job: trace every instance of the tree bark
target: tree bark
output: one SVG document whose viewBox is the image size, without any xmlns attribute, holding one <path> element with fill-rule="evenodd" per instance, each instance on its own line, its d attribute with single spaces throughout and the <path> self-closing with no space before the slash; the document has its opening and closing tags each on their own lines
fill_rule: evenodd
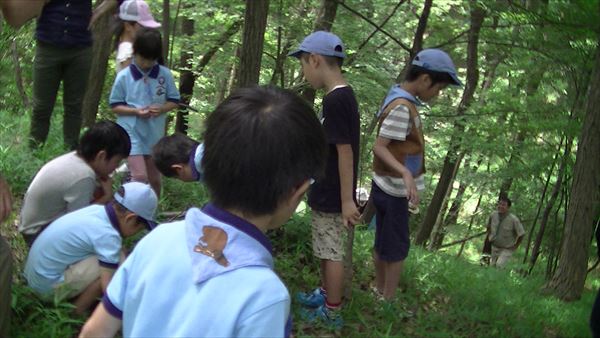
<svg viewBox="0 0 600 338">
<path fill-rule="evenodd" d="M 95 123 L 99 105 L 102 98 L 104 84 L 108 67 L 108 60 L 113 49 L 111 44 L 112 40 L 112 36 L 109 25 L 111 15 L 105 15 L 96 22 L 92 32 L 94 37 L 93 44 L 93 53 L 90 72 L 87 85 L 86 92 L 83 99 L 82 108 L 83 127 L 89 127 Z M 96 5 L 100 4 L 103 0 L 97 0 Z"/>
<path fill-rule="evenodd" d="M 239 65 L 239 75 L 237 81 L 237 87 L 244 87 L 258 84 L 259 80 L 264 39 L 264 35 L 266 27 L 269 5 L 269 0 L 246 0 L 246 4 L 242 45 Z"/>
<path fill-rule="evenodd" d="M 556 271 L 548 285 L 551 290 L 561 299 L 566 300 L 580 299 L 584 286 L 587 268 L 589 250 L 595 219 L 600 211 L 600 157 L 597 152 L 600 147 L 600 54 L 598 50 L 596 52 L 594 69 L 590 84 L 586 107 L 586 114 L 578 144 L 574 173 L 567 213 L 567 220 L 563 236 L 564 241 Z M 600 43 L 600 34 L 597 39 Z"/>
<path fill-rule="evenodd" d="M 163 60 L 164 64 L 168 64 L 169 62 L 168 58 L 169 54 L 171 29 L 170 10 L 170 0 L 163 0 L 162 13 L 162 35 L 163 43 L 162 48 Z"/>
<path fill-rule="evenodd" d="M 193 51 L 192 44 L 185 38 L 182 46 L 180 58 L 180 69 L 179 90 L 182 104 L 189 105 L 192 97 L 195 79 L 195 76 L 192 70 Z M 175 130 L 184 134 L 187 134 L 188 124 L 188 117 L 189 113 L 187 109 L 178 109 L 176 119 Z M 194 20 L 184 16 L 181 23 L 181 34 L 185 37 L 192 37 L 194 33 Z"/>
<path fill-rule="evenodd" d="M 26 92 L 25 91 L 24 87 L 21 67 L 20 62 L 20 58 L 19 56 L 17 42 L 14 38 L 11 43 L 11 50 L 12 60 L 14 65 L 15 77 L 15 81 L 17 89 L 21 97 L 23 105 L 28 111 L 30 107 L 30 102 Z"/>
<path fill-rule="evenodd" d="M 460 138 L 465 128 L 464 124 L 459 117 L 454 126 L 456 131 L 453 135 L 450 142 L 450 146 L 445 158 L 441 174 L 433 196 L 428 208 L 424 219 L 415 239 L 415 244 L 424 246 L 429 238 L 441 208 L 446 193 L 452 182 L 453 174 L 460 163 L 461 156 L 456 154 L 461 154 L 460 147 Z M 470 1 L 471 11 L 471 23 L 468 35 L 467 58 L 467 77 L 466 84 L 461 101 L 457 110 L 457 117 L 463 116 L 470 105 L 476 89 L 479 78 L 478 61 L 478 50 L 479 34 L 486 12 L 473 0 Z"/>
<path fill-rule="evenodd" d="M 409 54 L 405 59 L 405 66 L 401 72 L 397 75 L 396 81 L 398 83 L 404 80 L 406 72 L 409 68 L 410 62 L 415 55 L 423 48 L 423 37 L 427 26 L 428 20 L 431 10 L 432 4 L 432 0 L 426 0 L 423 5 L 423 9 L 420 16 L 417 28 L 414 35 L 412 46 L 409 52 Z"/>
<path fill-rule="evenodd" d="M 337 12 L 338 2 L 337 0 L 322 0 L 314 25 L 313 31 L 331 31 L 332 26 Z M 316 93 L 315 89 L 308 87 L 302 91 L 302 96 L 308 101 L 310 105 L 314 104 L 315 95 Z"/>
</svg>

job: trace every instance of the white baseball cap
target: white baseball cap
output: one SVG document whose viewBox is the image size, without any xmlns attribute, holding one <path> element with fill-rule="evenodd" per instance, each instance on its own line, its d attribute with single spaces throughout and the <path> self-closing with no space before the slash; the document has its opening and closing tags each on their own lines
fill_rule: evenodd
<svg viewBox="0 0 600 338">
<path fill-rule="evenodd" d="M 158 199 L 154 191 L 150 185 L 138 182 L 130 182 L 121 186 L 121 187 L 114 195 L 114 200 L 120 204 L 128 210 L 136 214 L 146 222 L 148 230 L 151 230 L 155 228 L 157 224 L 154 217 L 158 203 Z"/>
<path fill-rule="evenodd" d="M 156 21 L 155 21 L 149 8 L 146 2 L 142 0 L 126 0 L 121 4 L 119 14 L 119 19 L 126 21 L 132 21 L 136 22 L 142 26 L 149 28 L 158 28 L 162 25 Z"/>
</svg>

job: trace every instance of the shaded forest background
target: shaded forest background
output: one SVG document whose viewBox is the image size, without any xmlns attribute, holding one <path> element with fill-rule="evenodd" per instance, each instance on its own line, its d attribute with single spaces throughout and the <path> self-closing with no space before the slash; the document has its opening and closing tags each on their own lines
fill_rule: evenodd
<svg viewBox="0 0 600 338">
<path fill-rule="evenodd" d="M 374 116 L 389 86 L 400 80 L 408 60 L 422 48 L 442 48 L 451 55 L 466 87 L 447 90 L 423 112 L 428 161 L 427 187 L 417 216 L 410 219 L 414 243 L 430 251 L 442 251 L 476 262 L 481 248 L 485 223 L 500 193 L 507 193 L 513 201 L 512 211 L 521 219 L 527 234 L 513 265 L 520 276 L 543 275 L 545 289 L 562 300 L 578 300 L 585 290 L 599 288 L 596 247 L 591 238 L 600 217 L 600 81 L 598 49 L 600 13 L 598 1 L 586 0 L 561 1 L 389 0 L 272 0 L 236 1 L 148 0 L 156 18 L 162 21 L 166 64 L 172 69 L 188 108 L 171 115 L 169 128 L 201 140 L 204 118 L 236 87 L 257 83 L 275 85 L 299 91 L 319 109 L 321 93 L 311 91 L 303 80 L 297 59 L 285 57 L 311 30 L 329 29 L 344 40 L 348 55 L 343 70 L 359 101 L 362 128 L 360 186 L 370 187 Z M 20 128 L 22 116 L 30 116 L 34 26 L 33 22 L 16 31 L 3 25 L 0 42 L 0 109 L 2 128 L 0 147 L 0 171 L 7 175 L 18 203 L 37 169 L 15 152 L 23 150 L 27 133 L 9 133 Z M 85 125 L 102 118 L 115 119 L 108 106 L 108 92 L 114 79 L 113 39 L 109 17 L 95 28 L 94 65 L 84 106 Z M 166 209 L 184 206 L 173 201 Z"/>
</svg>

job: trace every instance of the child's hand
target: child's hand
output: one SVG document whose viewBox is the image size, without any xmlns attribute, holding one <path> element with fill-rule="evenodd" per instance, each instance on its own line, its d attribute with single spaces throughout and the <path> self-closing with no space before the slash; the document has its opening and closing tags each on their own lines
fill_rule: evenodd
<svg viewBox="0 0 600 338">
<path fill-rule="evenodd" d="M 112 196 L 112 178 L 109 177 L 105 178 L 98 178 L 99 186 L 94 193 L 93 199 L 94 198 L 93 202 L 99 204 L 104 204 L 111 200 Z"/>
<path fill-rule="evenodd" d="M 411 171 L 405 170 L 402 176 L 407 190 L 407 198 L 410 203 L 415 206 L 418 205 L 419 201 L 419 197 L 414 179 L 410 172 Z"/>
<path fill-rule="evenodd" d="M 152 117 L 154 117 L 158 116 L 163 113 L 162 106 L 158 105 L 151 105 L 148 109 Z"/>
<path fill-rule="evenodd" d="M 145 118 L 149 118 L 153 116 L 149 108 L 150 107 L 146 107 L 138 109 L 137 114 L 138 117 Z"/>
<path fill-rule="evenodd" d="M 353 200 L 351 200 L 342 203 L 342 217 L 344 226 L 349 227 L 359 223 L 360 217 L 361 216 Z"/>
</svg>

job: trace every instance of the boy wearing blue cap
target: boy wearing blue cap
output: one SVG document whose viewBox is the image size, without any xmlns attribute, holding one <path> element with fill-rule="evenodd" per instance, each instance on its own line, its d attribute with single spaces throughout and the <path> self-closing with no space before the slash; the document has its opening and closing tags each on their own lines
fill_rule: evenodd
<svg viewBox="0 0 600 338">
<path fill-rule="evenodd" d="M 345 242 L 347 241 L 349 228 L 356 224 L 360 215 L 358 211 L 355 196 L 359 155 L 360 121 L 357 102 L 352 88 L 348 85 L 341 72 L 341 67 L 345 57 L 344 46 L 340 38 L 330 32 L 318 31 L 307 36 L 302 42 L 297 50 L 289 54 L 300 60 L 304 76 L 314 89 L 324 89 L 325 93 L 322 103 L 322 113 L 321 120 L 327 139 L 329 148 L 325 177 L 315 182 L 308 195 L 308 203 L 312 210 L 312 241 L 314 255 L 321 260 L 321 278 L 322 286 L 309 293 L 300 293 L 297 298 L 301 304 L 311 309 L 303 312 L 305 318 L 311 322 L 318 320 L 339 328 L 343 323 L 338 311 L 341 307 L 343 294 Z"/>
<path fill-rule="evenodd" d="M 201 162 L 204 151 L 204 144 L 201 144 L 185 135 L 180 133 L 176 133 L 172 135 L 163 137 L 153 148 L 152 157 L 155 165 L 162 175 L 169 177 L 173 177 L 185 182 L 202 181 L 202 173 Z"/>
<path fill-rule="evenodd" d="M 125 69 L 118 73 L 112 88 L 109 101 L 113 111 L 117 114 L 117 123 L 123 127 L 129 135 L 131 140 L 131 151 L 128 158 L 128 166 L 133 181 L 149 183 L 159 196 L 161 184 L 160 173 L 156 168 L 150 156 L 152 148 L 164 134 L 167 113 L 178 106 L 180 96 L 169 69 L 158 64 L 157 60 L 162 56 L 162 39 L 160 34 L 157 30 L 148 28 L 139 28 L 133 45 L 134 53 L 133 62 Z"/>
<path fill-rule="evenodd" d="M 412 61 L 404 82 L 391 88 L 386 97 L 378 113 L 379 120 L 377 137 L 374 148 L 372 195 L 376 213 L 376 229 L 373 255 L 376 275 L 375 285 L 378 296 L 388 301 L 394 297 L 400 278 L 404 261 L 408 254 L 410 244 L 408 223 L 409 213 L 409 204 L 416 206 L 419 202 L 418 192 L 424 189 L 423 175 L 425 171 L 424 156 L 424 140 L 421 121 L 417 108 L 424 101 L 428 101 L 439 95 L 440 91 L 449 85 L 462 86 L 456 75 L 456 70 L 452 61 L 446 53 L 437 49 L 426 49 L 418 53 Z"/>
<path fill-rule="evenodd" d="M 24 274 L 30 287 L 44 297 L 55 295 L 55 299 L 71 299 L 76 307 L 76 312 L 80 314 L 93 305 L 105 290 L 120 261 L 122 238 L 131 236 L 146 228 L 150 230 L 155 227 L 154 216 L 158 201 L 155 193 L 149 185 L 137 182 L 124 184 L 114 195 L 114 200 L 105 205 L 92 205 L 62 216 L 48 226 L 34 242 L 27 258 Z"/>
<path fill-rule="evenodd" d="M 271 87 L 256 87 L 238 89 L 209 115 L 204 138 L 203 179 L 210 193 L 211 202 L 201 209 L 189 209 L 184 220 L 159 227 L 139 242 L 133 252 L 115 274 L 102 301 L 82 330 L 82 337 L 112 337 L 123 325 L 123 337 L 282 337 L 290 334 L 290 298 L 286 288 L 273 269 L 272 246 L 264 232 L 280 227 L 293 214 L 313 178 L 321 175 L 325 160 L 325 137 L 312 108 L 302 99 L 292 92 Z"/>
</svg>

